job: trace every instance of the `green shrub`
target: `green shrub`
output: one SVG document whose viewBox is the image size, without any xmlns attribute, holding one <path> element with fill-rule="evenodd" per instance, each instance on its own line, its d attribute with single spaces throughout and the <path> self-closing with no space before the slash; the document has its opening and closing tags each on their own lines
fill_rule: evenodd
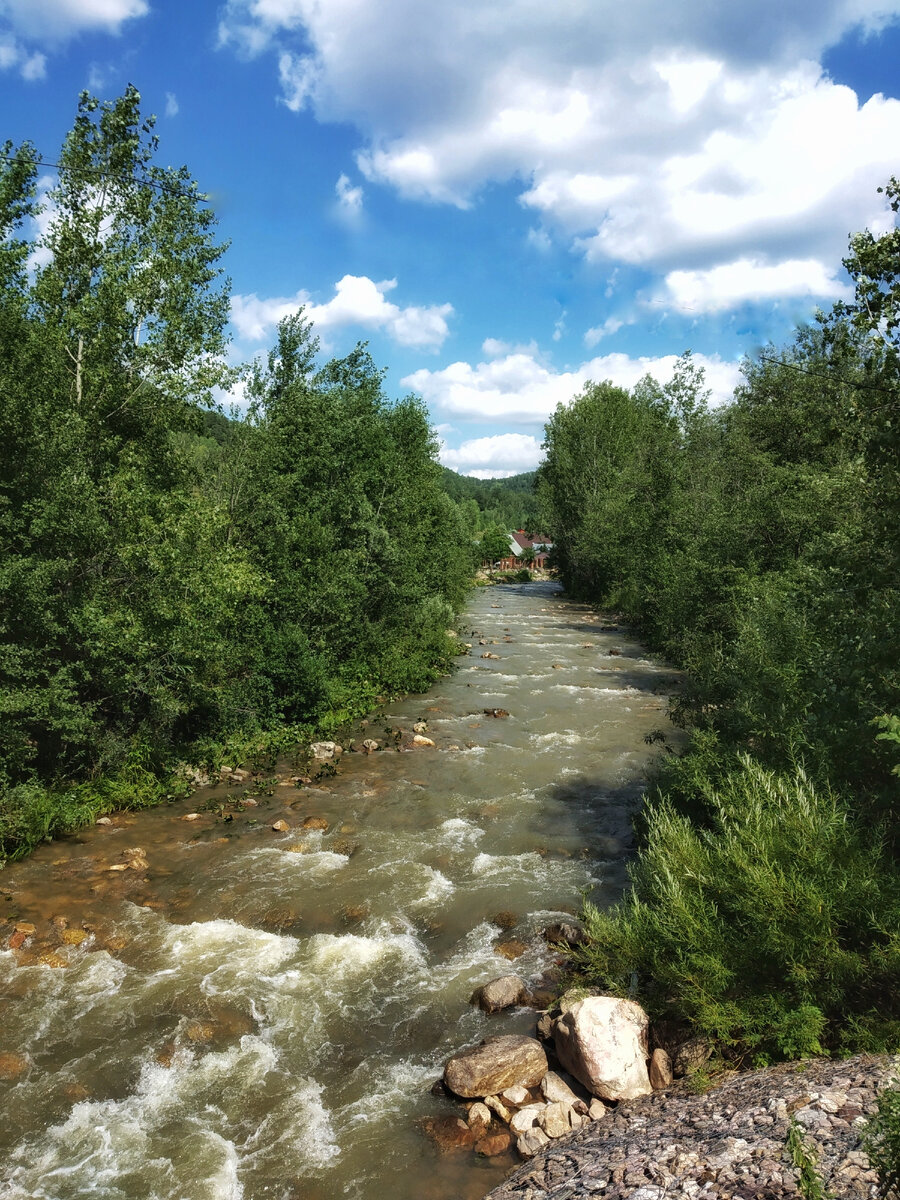
<svg viewBox="0 0 900 1200">
<path fill-rule="evenodd" d="M 698 828 L 663 797 L 648 807 L 645 842 L 631 871 L 632 887 L 622 904 L 605 913 L 588 903 L 584 913 L 589 941 L 575 957 L 591 981 L 622 995 L 635 989 L 652 1015 L 682 1019 L 732 1053 L 761 1063 L 776 1058 L 797 1058 L 860 1042 L 871 1048 L 897 1035 L 893 1006 L 900 991 L 900 889 L 876 830 L 862 829 L 835 795 L 812 786 L 801 769 L 789 776 L 769 772 L 745 755 L 706 800 L 707 823 Z"/>
<path fill-rule="evenodd" d="M 880 1195 L 886 1198 L 900 1196 L 900 1090 L 889 1088 L 883 1091 L 878 1100 L 876 1113 L 867 1126 L 864 1137 L 864 1147 L 872 1165 L 878 1174 Z"/>
</svg>

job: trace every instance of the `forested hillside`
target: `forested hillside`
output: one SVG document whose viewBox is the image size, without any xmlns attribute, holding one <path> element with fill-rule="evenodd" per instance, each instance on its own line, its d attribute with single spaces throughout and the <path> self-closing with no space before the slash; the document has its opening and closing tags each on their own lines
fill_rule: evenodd
<svg viewBox="0 0 900 1200">
<path fill-rule="evenodd" d="M 446 491 L 460 506 L 466 526 L 474 534 L 493 526 L 499 526 L 506 530 L 523 529 L 529 532 L 537 532 L 541 519 L 540 506 L 534 490 L 536 472 L 526 472 L 505 478 L 483 480 L 461 475 L 449 469 L 443 468 L 443 481 Z"/>
<path fill-rule="evenodd" d="M 141 120 L 138 93 L 131 87 L 118 101 L 102 105 L 84 94 L 36 235 L 38 154 L 31 145 L 5 145 L 0 163 L 0 531 L 0 852 L 14 853 L 113 804 L 135 804 L 155 799 L 176 759 L 214 757 L 225 740 L 321 726 L 371 706 L 377 694 L 425 687 L 446 664 L 453 645 L 444 632 L 464 594 L 472 560 L 457 506 L 446 494 L 426 411 L 413 397 L 393 403 L 384 393 L 381 373 L 363 348 L 318 367 L 316 341 L 302 315 L 284 320 L 266 365 L 257 364 L 247 379 L 248 413 L 234 421 L 212 411 L 214 391 L 235 378 L 222 364 L 229 299 L 212 212 L 187 172 L 157 167 L 151 123 Z"/>
<path fill-rule="evenodd" d="M 770 347 L 745 364 L 743 382 L 730 406 L 709 409 L 701 375 L 686 356 L 670 386 L 647 380 L 631 390 L 593 383 L 547 425 L 548 451 L 538 479 L 563 578 L 572 592 L 625 613 L 652 646 L 686 669 L 686 680 L 675 714 L 693 736 L 689 753 L 670 758 L 647 814 L 632 896 L 612 916 L 588 909 L 593 942 L 582 955 L 591 979 L 626 991 L 634 985 L 656 1015 L 682 1020 L 743 1060 L 810 1054 L 825 1048 L 895 1046 L 900 1038 L 900 888 L 895 862 L 900 840 L 897 800 L 900 634 L 900 233 L 854 236 L 845 264 L 855 284 L 855 301 L 838 306 L 784 347 Z M 896 213 L 900 186 L 892 180 L 886 193 Z"/>
</svg>

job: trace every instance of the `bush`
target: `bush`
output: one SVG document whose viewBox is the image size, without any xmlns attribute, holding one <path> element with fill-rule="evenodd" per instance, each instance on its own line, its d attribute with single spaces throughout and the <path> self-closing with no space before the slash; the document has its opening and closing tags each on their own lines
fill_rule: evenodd
<svg viewBox="0 0 900 1200">
<path fill-rule="evenodd" d="M 878 1174 L 880 1194 L 885 1198 L 900 1196 L 900 1089 L 888 1088 L 879 1096 L 876 1114 L 868 1124 L 864 1137 L 864 1147 L 872 1165 Z"/>
<path fill-rule="evenodd" d="M 802 770 L 776 776 L 745 755 L 705 801 L 707 825 L 698 828 L 663 796 L 648 808 L 645 843 L 631 871 L 632 888 L 622 903 L 607 913 L 585 904 L 588 942 L 575 956 L 590 980 L 622 995 L 635 989 L 652 1015 L 688 1021 L 698 1034 L 714 1039 L 726 1052 L 758 1062 L 817 1054 L 841 1045 L 874 1049 L 898 1036 L 896 998 L 900 993 L 900 889 L 876 830 L 860 828 L 836 795 L 813 787 Z"/>
</svg>

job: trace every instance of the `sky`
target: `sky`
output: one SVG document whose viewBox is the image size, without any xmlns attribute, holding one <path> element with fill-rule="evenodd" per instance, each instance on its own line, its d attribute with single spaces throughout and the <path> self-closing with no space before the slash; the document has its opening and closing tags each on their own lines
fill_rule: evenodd
<svg viewBox="0 0 900 1200">
<path fill-rule="evenodd" d="M 33 142 L 53 162 L 83 88 L 112 99 L 130 82 L 140 90 L 145 111 L 157 114 L 161 165 L 187 165 L 218 213 L 232 291 L 230 358 L 243 363 L 271 347 L 278 319 L 304 304 L 329 357 L 366 341 L 393 397 L 416 392 L 428 405 L 448 467 L 483 477 L 532 469 L 539 462 L 544 421 L 591 380 L 631 385 L 648 372 L 665 382 L 677 356 L 689 349 L 704 368 L 714 403 L 726 402 L 738 380 L 741 356 L 790 339 L 792 329 L 849 292 L 841 262 L 851 231 L 889 229 L 892 219 L 876 189 L 900 169 L 900 0 L 679 0 L 306 0 L 0 0 L 0 137 Z"/>
</svg>

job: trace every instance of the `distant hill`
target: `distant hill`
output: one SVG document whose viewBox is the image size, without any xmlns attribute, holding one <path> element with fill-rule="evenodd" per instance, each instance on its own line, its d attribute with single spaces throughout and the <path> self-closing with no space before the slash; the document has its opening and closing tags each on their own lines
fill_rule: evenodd
<svg viewBox="0 0 900 1200">
<path fill-rule="evenodd" d="M 492 525 L 500 525 L 508 529 L 523 529 L 534 532 L 540 524 L 540 508 L 534 491 L 535 471 L 525 472 L 510 477 L 484 480 L 462 475 L 448 468 L 443 468 L 443 485 L 448 494 L 459 503 L 474 502 L 478 510 L 477 528 L 482 529 Z"/>
</svg>

